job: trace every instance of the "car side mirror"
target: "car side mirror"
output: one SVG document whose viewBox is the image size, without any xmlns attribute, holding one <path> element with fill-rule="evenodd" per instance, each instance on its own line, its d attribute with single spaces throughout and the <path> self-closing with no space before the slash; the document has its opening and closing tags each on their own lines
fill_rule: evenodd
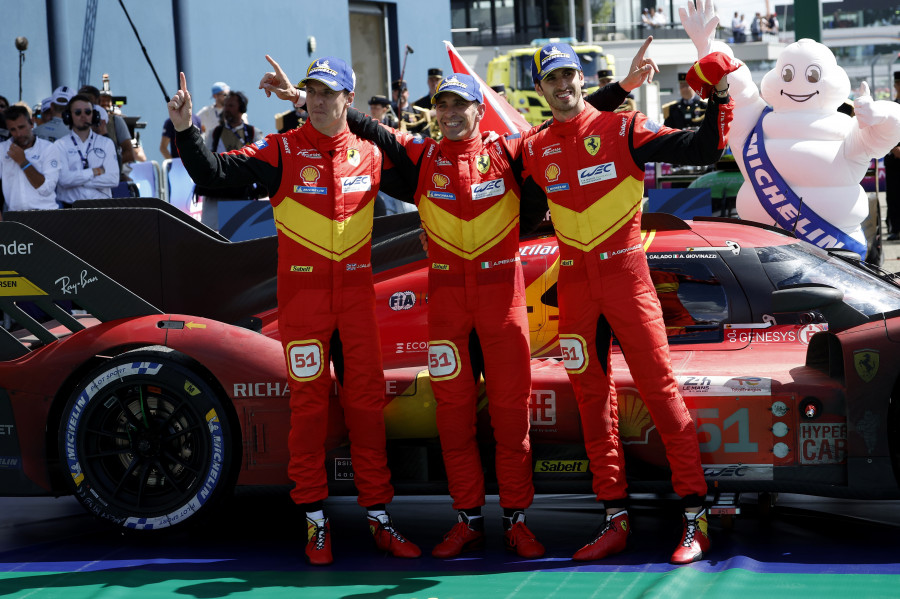
<svg viewBox="0 0 900 599">
<path fill-rule="evenodd" d="M 771 295 L 772 301 L 772 309 L 775 314 L 784 313 L 798 313 L 814 311 L 821 313 L 832 331 L 842 330 L 868 322 L 869 318 L 845 302 L 843 292 L 831 286 L 815 284 L 805 284 L 794 287 L 789 287 L 773 291 Z"/>
</svg>

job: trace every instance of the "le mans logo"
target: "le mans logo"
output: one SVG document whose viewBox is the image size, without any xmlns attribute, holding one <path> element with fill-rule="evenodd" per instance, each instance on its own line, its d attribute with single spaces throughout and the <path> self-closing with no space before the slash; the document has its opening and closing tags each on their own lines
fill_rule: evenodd
<svg viewBox="0 0 900 599">
<path fill-rule="evenodd" d="M 591 156 L 593 156 L 597 154 L 600 148 L 601 141 L 599 136 L 589 136 L 583 140 L 586 149 Z"/>
</svg>

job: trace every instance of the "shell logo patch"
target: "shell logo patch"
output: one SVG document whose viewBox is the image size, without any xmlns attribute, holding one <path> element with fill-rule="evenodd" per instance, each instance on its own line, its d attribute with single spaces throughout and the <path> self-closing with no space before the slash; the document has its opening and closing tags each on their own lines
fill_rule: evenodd
<svg viewBox="0 0 900 599">
<path fill-rule="evenodd" d="M 879 350 L 862 349 L 854 351 L 854 364 L 856 372 L 863 381 L 867 383 L 872 381 L 878 372 L 880 360 Z"/>
<path fill-rule="evenodd" d="M 439 173 L 435 173 L 432 178 L 432 182 L 438 189 L 442 189 L 446 188 L 449 183 L 449 179 L 446 175 Z"/>
<path fill-rule="evenodd" d="M 559 166 L 554 163 L 550 163 L 545 170 L 545 177 L 547 181 L 551 183 L 557 180 L 561 172 Z"/>
<path fill-rule="evenodd" d="M 596 155 L 600 148 L 601 140 L 599 136 L 589 136 L 583 140 L 585 148 L 591 156 Z"/>
<path fill-rule="evenodd" d="M 477 170 L 482 174 L 486 174 L 490 168 L 490 159 L 489 155 L 479 155 L 476 161 Z"/>
<path fill-rule="evenodd" d="M 300 174 L 301 178 L 307 185 L 311 185 L 315 184 L 320 176 L 320 172 L 316 167 L 312 166 L 307 166 L 302 169 Z"/>
<path fill-rule="evenodd" d="M 644 445 L 649 442 L 649 434 L 655 427 L 648 411 L 637 390 L 632 388 L 616 389 L 619 396 L 619 433 L 623 443 L 627 445 L 631 444 Z"/>
</svg>

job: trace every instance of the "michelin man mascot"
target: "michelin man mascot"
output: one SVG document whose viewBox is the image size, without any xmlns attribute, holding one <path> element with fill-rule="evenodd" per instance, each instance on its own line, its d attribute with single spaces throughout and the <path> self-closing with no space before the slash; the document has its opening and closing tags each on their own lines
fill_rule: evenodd
<svg viewBox="0 0 900 599">
<path fill-rule="evenodd" d="M 738 193 L 736 207 L 740 218 L 779 226 L 820 247 L 846 248 L 865 258 L 867 245 L 861 226 L 868 214 L 868 199 L 860 184 L 872 158 L 883 156 L 900 141 L 900 103 L 873 100 L 866 82 L 862 83 L 859 96 L 854 102 L 856 118 L 837 112 L 837 107 L 850 95 L 850 80 L 828 47 L 809 39 L 802 39 L 787 46 L 778 58 L 775 68 L 764 75 L 759 90 L 753 82 L 749 68 L 735 60 L 727 44 L 713 40 L 718 22 L 710 0 L 688 0 L 687 8 L 679 11 L 684 28 L 698 49 L 699 59 L 716 50 L 727 54 L 738 68 L 728 75 L 731 95 L 736 105 L 728 141 L 745 180 Z M 688 75 L 699 87 L 703 87 L 703 76 L 695 69 Z"/>
</svg>

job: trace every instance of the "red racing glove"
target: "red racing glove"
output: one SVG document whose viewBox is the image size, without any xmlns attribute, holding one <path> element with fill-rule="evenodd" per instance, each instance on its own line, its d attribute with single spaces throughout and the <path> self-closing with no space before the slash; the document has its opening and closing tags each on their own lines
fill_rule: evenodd
<svg viewBox="0 0 900 599">
<path fill-rule="evenodd" d="M 686 80 L 692 89 L 703 99 L 707 99 L 715 86 L 725 75 L 738 69 L 743 63 L 722 52 L 713 52 L 695 63 L 687 73 Z"/>
</svg>

